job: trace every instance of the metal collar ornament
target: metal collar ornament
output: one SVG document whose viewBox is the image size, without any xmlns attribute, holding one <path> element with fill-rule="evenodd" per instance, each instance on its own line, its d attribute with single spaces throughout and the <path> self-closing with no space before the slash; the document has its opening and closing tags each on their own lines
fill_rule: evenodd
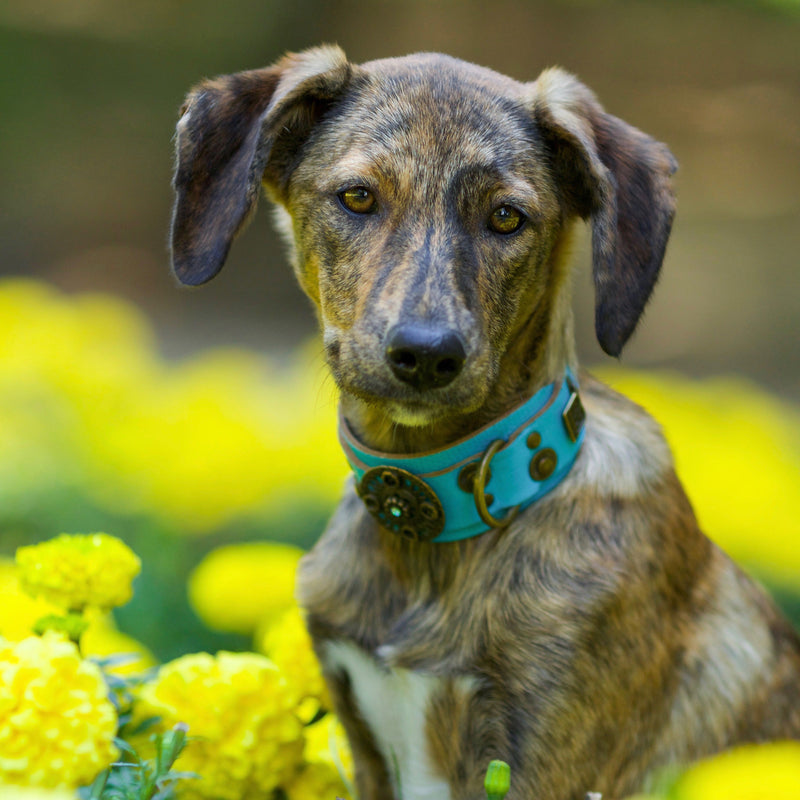
<svg viewBox="0 0 800 800">
<path fill-rule="evenodd" d="M 340 416 L 339 437 L 347 459 L 356 476 L 358 493 L 368 510 L 384 528 L 413 541 L 449 542 L 469 538 L 510 523 L 518 513 L 556 487 L 568 473 L 578 454 L 583 440 L 585 415 L 574 376 L 568 369 L 563 379 L 542 388 L 527 401 L 488 426 L 446 448 L 421 454 L 390 455 L 365 448 L 355 439 L 344 418 Z"/>
</svg>

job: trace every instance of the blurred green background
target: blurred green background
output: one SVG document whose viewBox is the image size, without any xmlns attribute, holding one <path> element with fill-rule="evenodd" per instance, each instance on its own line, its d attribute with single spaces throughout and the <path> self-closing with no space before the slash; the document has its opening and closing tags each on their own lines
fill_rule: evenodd
<svg viewBox="0 0 800 800">
<path fill-rule="evenodd" d="M 729 468 L 719 481 L 690 491 L 707 529 L 717 523 L 719 537 L 778 591 L 787 610 L 798 616 L 797 538 L 800 509 L 800 346 L 800 2 L 616 2 L 512 0 L 494 4 L 469 0 L 337 1 L 210 0 L 1 0 L 0 13 L 0 276 L 34 278 L 57 291 L 56 295 L 11 283 L 0 305 L 0 553 L 10 555 L 18 544 L 68 531 L 106 530 L 129 541 L 146 562 L 135 600 L 119 614 L 120 626 L 143 639 L 164 659 L 194 649 L 246 645 L 245 638 L 209 632 L 186 603 L 186 577 L 206 553 L 222 543 L 268 538 L 310 545 L 320 530 L 345 473 L 332 440 L 334 399 L 313 345 L 314 317 L 294 281 L 264 205 L 217 280 L 201 290 L 179 289 L 169 273 L 167 248 L 174 127 L 184 94 L 201 77 L 269 64 L 286 51 L 337 41 L 355 62 L 420 50 L 441 50 L 526 80 L 553 63 L 573 71 L 595 90 L 608 110 L 669 144 L 679 161 L 679 213 L 659 286 L 643 322 L 621 360 L 626 368 L 675 372 L 687 377 L 734 375 L 763 387 L 769 398 L 739 382 L 717 384 L 708 396 L 686 400 L 695 384 L 658 383 L 654 404 L 676 421 L 672 440 L 687 469 Z M 585 364 L 606 364 L 592 335 L 593 305 L 585 237 L 577 253 L 576 304 L 579 351 Z M 87 306 L 85 293 L 111 293 L 126 304 Z M 681 442 L 700 437 L 705 460 L 695 463 Z M 770 539 L 770 555 L 761 558 L 752 543 Z"/>
</svg>

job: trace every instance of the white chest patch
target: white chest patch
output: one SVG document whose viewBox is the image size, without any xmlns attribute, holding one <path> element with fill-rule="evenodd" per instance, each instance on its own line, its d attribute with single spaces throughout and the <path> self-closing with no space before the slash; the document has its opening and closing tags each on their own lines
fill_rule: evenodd
<svg viewBox="0 0 800 800">
<path fill-rule="evenodd" d="M 395 796 L 398 800 L 451 800 L 449 785 L 437 771 L 429 756 L 425 729 L 426 715 L 430 698 L 442 684 L 442 679 L 407 670 L 383 668 L 355 645 L 335 641 L 327 645 L 324 662 L 332 668 L 344 670 L 349 674 L 353 693 L 361 715 L 368 726 L 385 760 L 393 785 Z"/>
</svg>

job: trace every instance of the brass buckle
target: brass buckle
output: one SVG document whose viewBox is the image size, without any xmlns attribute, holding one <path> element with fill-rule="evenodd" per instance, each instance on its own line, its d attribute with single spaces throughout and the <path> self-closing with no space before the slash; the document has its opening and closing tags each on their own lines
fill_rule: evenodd
<svg viewBox="0 0 800 800">
<path fill-rule="evenodd" d="M 472 491 L 476 509 L 482 521 L 492 528 L 501 528 L 506 526 L 514 520 L 519 512 L 520 506 L 518 505 L 510 509 L 504 518 L 498 519 L 489 512 L 485 492 L 487 477 L 490 471 L 490 463 L 494 455 L 506 444 L 504 440 L 499 439 L 492 442 L 485 452 L 476 469 L 472 487 Z"/>
<path fill-rule="evenodd" d="M 577 389 L 574 385 L 571 380 L 567 379 L 570 395 L 562 413 L 562 417 L 565 428 L 570 439 L 573 443 L 577 441 L 585 422 L 586 414 Z"/>
</svg>

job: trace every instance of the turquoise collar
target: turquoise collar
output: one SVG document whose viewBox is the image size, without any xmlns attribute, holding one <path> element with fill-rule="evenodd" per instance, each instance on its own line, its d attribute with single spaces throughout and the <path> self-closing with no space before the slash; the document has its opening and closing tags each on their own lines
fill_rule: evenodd
<svg viewBox="0 0 800 800">
<path fill-rule="evenodd" d="M 555 488 L 570 471 L 583 441 L 585 415 L 574 374 L 568 369 L 564 378 L 539 390 L 527 401 L 488 426 L 446 448 L 421 454 L 393 455 L 368 449 L 357 442 L 344 419 L 340 416 L 339 437 L 347 459 L 356 476 L 358 493 L 368 510 L 382 527 L 412 540 L 441 543 L 465 539 L 509 524 L 516 514 Z"/>
</svg>

